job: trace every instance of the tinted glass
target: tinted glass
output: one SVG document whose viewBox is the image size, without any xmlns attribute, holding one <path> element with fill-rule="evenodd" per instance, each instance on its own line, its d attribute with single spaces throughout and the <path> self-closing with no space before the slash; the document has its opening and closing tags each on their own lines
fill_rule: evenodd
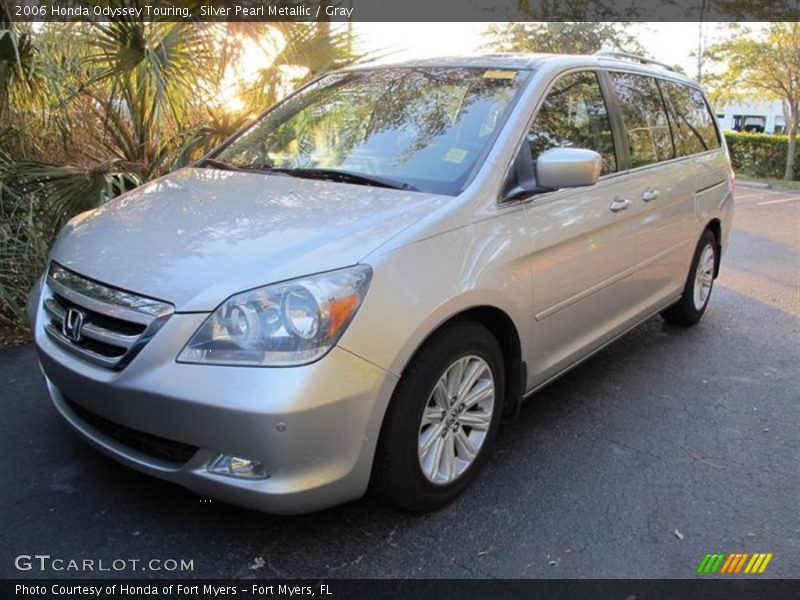
<svg viewBox="0 0 800 600">
<path fill-rule="evenodd" d="M 673 158 L 675 157 L 668 120 L 659 89 L 654 78 L 650 77 L 625 73 L 610 73 L 619 100 L 625 126 L 630 151 L 631 167 L 634 168 Z"/>
<path fill-rule="evenodd" d="M 390 68 L 331 75 L 287 100 L 213 158 L 241 168 L 270 168 L 293 169 L 302 177 L 302 169 L 330 169 L 389 179 L 426 191 L 454 194 L 460 190 L 492 135 L 503 123 L 506 111 L 528 72 L 463 68 Z"/>
<path fill-rule="evenodd" d="M 709 109 L 700 91 L 694 88 L 680 84 L 661 80 L 659 84 L 663 92 L 667 105 L 678 155 L 683 156 L 718 148 L 720 144 L 717 131 Z"/>
<path fill-rule="evenodd" d="M 617 170 L 612 133 L 607 109 L 595 73 L 591 72 L 581 72 L 563 76 L 557 80 L 541 106 L 528 135 L 528 140 L 534 161 L 543 151 L 557 147 L 570 147 L 594 150 L 603 157 L 603 174 Z"/>
</svg>

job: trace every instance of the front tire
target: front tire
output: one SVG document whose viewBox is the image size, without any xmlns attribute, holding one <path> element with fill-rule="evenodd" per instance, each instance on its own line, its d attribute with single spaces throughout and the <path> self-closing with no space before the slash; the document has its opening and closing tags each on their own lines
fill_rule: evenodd
<svg viewBox="0 0 800 600">
<path fill-rule="evenodd" d="M 711 296 L 718 257 L 717 258 L 718 247 L 716 237 L 713 232 L 707 229 L 703 233 L 695 251 L 691 268 L 680 300 L 676 303 L 661 313 L 662 317 L 671 324 L 682 326 L 692 326 L 699 322 L 705 311 Z"/>
<path fill-rule="evenodd" d="M 498 427 L 503 407 L 505 381 L 502 351 L 496 339 L 486 327 L 471 321 L 460 321 L 446 327 L 423 345 L 405 371 L 391 400 L 382 428 L 372 472 L 371 489 L 389 502 L 401 508 L 416 511 L 436 509 L 450 502 L 463 492 L 475 476 L 484 460 Z"/>
</svg>

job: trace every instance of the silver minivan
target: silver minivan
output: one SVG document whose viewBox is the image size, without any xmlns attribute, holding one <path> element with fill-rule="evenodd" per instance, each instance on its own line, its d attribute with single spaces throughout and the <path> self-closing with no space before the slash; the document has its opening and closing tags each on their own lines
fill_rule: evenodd
<svg viewBox="0 0 800 600">
<path fill-rule="evenodd" d="M 29 311 L 41 365 L 54 406 L 73 429 L 101 451 L 134 468 L 230 503 L 277 513 L 307 512 L 358 498 L 369 489 L 407 510 L 429 510 L 443 505 L 465 490 L 486 458 L 502 417 L 514 415 L 523 399 L 657 313 L 675 325 L 694 325 L 703 315 L 728 241 L 733 210 L 733 175 L 714 115 L 699 85 L 659 64 L 631 55 L 602 53 L 593 56 L 501 55 L 449 58 L 353 68 L 325 75 L 297 91 L 195 165 L 153 181 L 71 221 L 58 236 L 47 270 L 31 294 Z"/>
</svg>

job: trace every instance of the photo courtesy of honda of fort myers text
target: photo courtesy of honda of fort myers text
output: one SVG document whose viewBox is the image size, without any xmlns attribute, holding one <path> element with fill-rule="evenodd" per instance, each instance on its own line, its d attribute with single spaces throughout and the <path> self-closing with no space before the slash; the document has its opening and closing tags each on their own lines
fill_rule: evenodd
<svg viewBox="0 0 800 600">
<path fill-rule="evenodd" d="M 652 1 L 384 0 L 255 1 L 0 0 L 0 440 L 0 582 L 2 598 L 676 598 L 787 598 L 797 596 L 800 571 L 798 309 L 800 168 L 796 141 L 800 111 L 800 10 L 795 1 L 701 0 Z"/>
</svg>

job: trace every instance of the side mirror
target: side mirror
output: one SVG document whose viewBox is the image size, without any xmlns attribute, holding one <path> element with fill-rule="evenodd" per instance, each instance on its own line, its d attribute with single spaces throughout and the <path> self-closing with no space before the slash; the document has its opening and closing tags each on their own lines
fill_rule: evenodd
<svg viewBox="0 0 800 600">
<path fill-rule="evenodd" d="M 540 154 L 536 162 L 536 182 L 540 187 L 554 189 L 588 186 L 595 184 L 600 176 L 602 165 L 602 159 L 599 153 L 588 149 L 566 148 L 553 148 Z"/>
</svg>

